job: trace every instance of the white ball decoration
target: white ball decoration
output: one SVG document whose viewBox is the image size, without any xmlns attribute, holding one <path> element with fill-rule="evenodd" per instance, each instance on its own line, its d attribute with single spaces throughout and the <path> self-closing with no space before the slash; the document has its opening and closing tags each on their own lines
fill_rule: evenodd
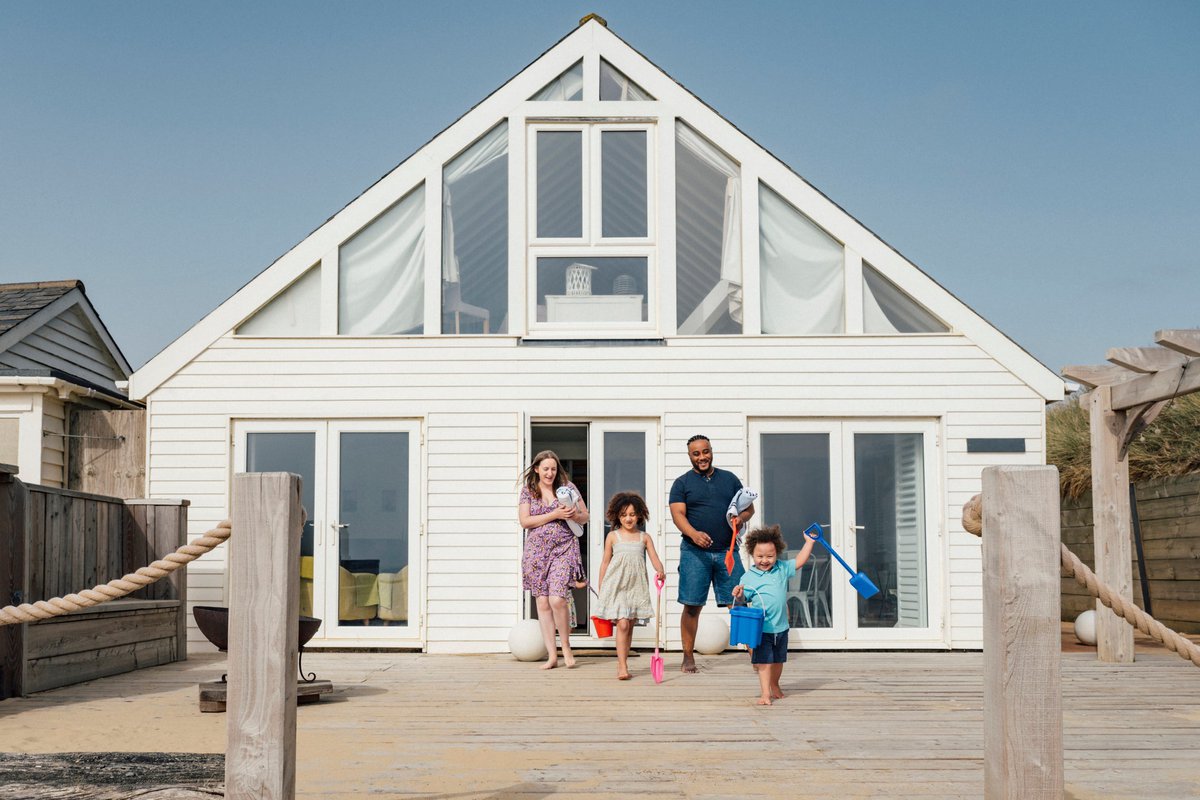
<svg viewBox="0 0 1200 800">
<path fill-rule="evenodd" d="M 729 628 L 724 609 L 718 610 L 708 609 L 706 613 L 702 613 L 699 620 L 695 643 L 695 651 L 707 655 L 714 655 L 722 653 L 728 647 L 729 637 Z"/>
<path fill-rule="evenodd" d="M 1076 619 L 1074 623 L 1074 632 L 1077 639 L 1082 643 L 1088 645 L 1096 645 L 1096 623 L 1094 610 L 1088 610 L 1081 613 Z"/>
<path fill-rule="evenodd" d="M 516 660 L 525 662 L 546 659 L 548 655 L 539 622 L 535 620 L 520 620 L 512 627 L 508 639 L 509 649 Z"/>
</svg>

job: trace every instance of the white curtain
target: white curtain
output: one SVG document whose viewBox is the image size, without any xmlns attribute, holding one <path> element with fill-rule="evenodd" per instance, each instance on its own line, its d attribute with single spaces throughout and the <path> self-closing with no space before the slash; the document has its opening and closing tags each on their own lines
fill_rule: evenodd
<svg viewBox="0 0 1200 800">
<path fill-rule="evenodd" d="M 762 301 L 762 332 L 768 334 L 806 335 L 840 333 L 844 331 L 844 258 L 842 245 L 835 240 L 766 185 L 760 183 L 760 290 Z"/>
<path fill-rule="evenodd" d="M 461 282 L 460 267 L 455 245 L 453 202 L 454 186 L 461 180 L 479 172 L 497 160 L 507 156 L 507 123 L 502 123 L 486 134 L 461 155 L 447 165 L 444 170 L 442 252 L 442 278 L 449 283 Z M 507 209 L 507 193 L 503 191 L 495 200 Z"/>
<path fill-rule="evenodd" d="M 686 149 L 704 165 L 725 178 L 724 205 L 720 249 L 720 279 L 725 282 L 729 316 L 740 325 L 743 317 L 742 267 L 740 257 L 740 229 L 741 207 L 739 167 L 729 157 L 681 121 L 676 127 L 678 144 Z M 681 331 L 681 333 L 703 332 L 704 331 Z"/>
<path fill-rule="evenodd" d="M 944 332 L 949 329 L 935 317 L 905 293 L 864 262 L 863 267 L 863 312 L 864 332 L 877 334 L 904 333 Z"/>
<path fill-rule="evenodd" d="M 600 65 L 600 100 L 605 101 L 653 101 L 655 98 L 621 72 L 601 58 Z"/>
<path fill-rule="evenodd" d="M 424 279 L 424 189 L 423 184 L 340 246 L 339 259 L 339 333 L 354 335 L 418 334 L 423 332 Z"/>
<path fill-rule="evenodd" d="M 529 99 L 535 101 L 582 101 L 583 73 L 582 61 L 579 61 L 541 89 Z"/>
<path fill-rule="evenodd" d="M 320 308 L 320 265 L 311 268 L 236 329 L 235 333 L 239 335 L 270 336 L 319 336 Z"/>
</svg>

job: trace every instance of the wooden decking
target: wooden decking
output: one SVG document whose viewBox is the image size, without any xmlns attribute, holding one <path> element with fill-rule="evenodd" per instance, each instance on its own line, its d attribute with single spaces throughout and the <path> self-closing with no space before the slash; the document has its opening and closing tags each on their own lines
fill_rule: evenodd
<svg viewBox="0 0 1200 800">
<path fill-rule="evenodd" d="M 583 657 L 576 669 L 545 673 L 505 656 L 309 653 L 304 664 L 337 685 L 333 699 L 299 709 L 297 788 L 301 797 L 506 798 L 713 798 L 776 797 L 980 798 L 983 792 L 982 653 L 794 653 L 783 675 L 788 698 L 767 709 L 752 706 L 757 683 L 744 655 L 703 658 L 701 675 L 679 674 L 677 654 L 667 654 L 667 681 L 658 686 L 648 677 L 649 657 L 634 659 L 635 680 L 619 684 L 611 656 Z M 1200 671 L 1172 654 L 1141 654 L 1133 665 L 1099 665 L 1091 653 L 1063 653 L 1065 767 L 1068 798 L 1179 798 L 1200 796 Z M 94 752 L 222 752 L 225 715 L 198 713 L 196 684 L 224 671 L 224 658 L 196 654 L 188 661 L 0 703 L 0 750 L 11 753 Z"/>
</svg>

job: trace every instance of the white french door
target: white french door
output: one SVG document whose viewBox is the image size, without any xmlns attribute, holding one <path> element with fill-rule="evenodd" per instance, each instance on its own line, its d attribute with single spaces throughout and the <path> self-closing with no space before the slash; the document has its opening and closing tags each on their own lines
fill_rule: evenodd
<svg viewBox="0 0 1200 800">
<path fill-rule="evenodd" d="M 873 599 L 863 599 L 849 584 L 849 574 L 818 542 L 811 558 L 789 586 L 788 613 L 799 646 L 838 642 L 867 646 L 896 644 L 939 643 L 943 642 L 942 543 L 938 498 L 935 421 L 881 421 L 851 420 L 791 421 L 764 420 L 750 423 L 752 450 L 750 484 L 762 492 L 755 524 L 780 524 L 792 554 L 803 545 L 803 530 L 814 522 L 820 523 L 829 542 L 854 569 L 866 573 L 881 591 Z"/>
<path fill-rule="evenodd" d="M 302 477 L 302 499 L 309 516 L 303 532 L 300 565 L 300 613 L 324 620 L 312 645 L 357 641 L 415 643 L 421 639 L 420 588 L 420 433 L 418 420 L 246 420 L 234 422 L 234 471 L 290 471 Z"/>
</svg>

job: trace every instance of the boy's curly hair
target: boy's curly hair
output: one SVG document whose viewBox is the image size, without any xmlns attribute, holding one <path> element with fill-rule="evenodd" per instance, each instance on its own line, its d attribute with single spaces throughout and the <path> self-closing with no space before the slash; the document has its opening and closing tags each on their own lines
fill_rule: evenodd
<svg viewBox="0 0 1200 800">
<path fill-rule="evenodd" d="M 744 547 L 747 554 L 753 557 L 753 551 L 758 544 L 769 543 L 775 545 L 777 557 L 780 557 L 788 549 L 779 524 L 754 529 L 746 536 Z"/>
<path fill-rule="evenodd" d="M 644 528 L 650 517 L 647 505 L 643 498 L 636 492 L 627 491 L 614 494 L 608 503 L 604 517 L 611 527 L 620 528 L 619 518 L 622 511 L 629 506 L 633 506 L 639 528 Z"/>
</svg>

